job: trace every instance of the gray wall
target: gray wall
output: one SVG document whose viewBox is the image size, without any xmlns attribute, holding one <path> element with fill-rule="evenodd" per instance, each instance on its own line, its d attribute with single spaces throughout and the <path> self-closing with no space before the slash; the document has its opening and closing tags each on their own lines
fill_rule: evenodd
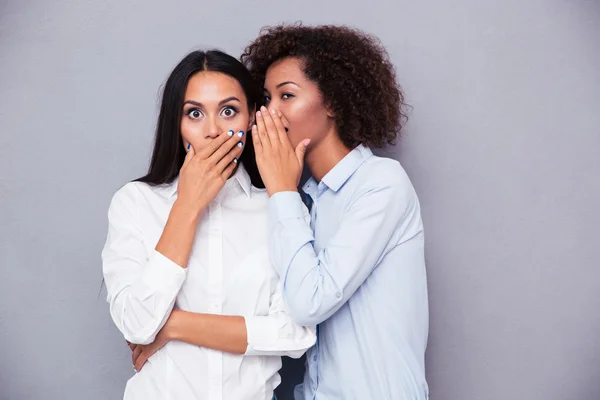
<svg viewBox="0 0 600 400">
<path fill-rule="evenodd" d="M 126 380 L 132 371 L 128 350 L 109 317 L 103 293 L 99 296 L 101 279 L 100 252 L 106 233 L 106 213 L 110 196 L 121 184 L 144 173 L 149 156 L 157 108 L 158 88 L 180 57 L 196 47 L 217 46 L 236 55 L 263 25 L 286 21 L 352 24 L 380 36 L 391 53 L 414 113 L 401 146 L 384 152 L 404 162 L 421 198 L 426 229 L 431 306 L 431 332 L 427 358 L 432 400 L 600 399 L 600 241 L 597 233 L 600 219 L 600 3 L 592 1 L 493 0 L 366 2 L 330 1 L 264 2 L 214 1 L 79 1 L 3 0 L 0 7 L 0 399 L 120 399 Z"/>
</svg>

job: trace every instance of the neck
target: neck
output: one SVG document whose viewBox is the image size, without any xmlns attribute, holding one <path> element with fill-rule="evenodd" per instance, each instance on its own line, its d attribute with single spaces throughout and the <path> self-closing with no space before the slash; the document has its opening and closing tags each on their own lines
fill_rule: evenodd
<svg viewBox="0 0 600 400">
<path fill-rule="evenodd" d="M 305 161 L 311 172 L 313 178 L 319 181 L 345 157 L 352 150 L 345 146 L 340 139 L 337 132 L 333 131 L 321 141 L 313 147 L 309 146 L 309 151 L 307 152 Z"/>
</svg>

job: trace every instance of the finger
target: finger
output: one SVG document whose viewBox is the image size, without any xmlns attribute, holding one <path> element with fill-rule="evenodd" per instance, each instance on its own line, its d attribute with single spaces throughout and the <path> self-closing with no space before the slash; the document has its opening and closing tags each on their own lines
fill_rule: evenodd
<svg viewBox="0 0 600 400">
<path fill-rule="evenodd" d="M 132 363 L 134 366 L 135 368 L 136 362 L 142 352 L 143 348 L 143 346 L 142 345 L 138 345 L 133 349 L 132 356 Z"/>
<path fill-rule="evenodd" d="M 237 147 L 241 149 L 243 146 L 243 141 L 245 137 L 245 132 L 240 130 L 240 131 L 230 137 L 229 140 L 222 145 L 209 157 L 208 161 L 213 164 L 216 165 L 233 149 Z"/>
<path fill-rule="evenodd" d="M 227 179 L 230 177 L 234 170 L 237 165 L 238 162 L 231 162 L 224 170 L 222 174 L 223 178 Z"/>
<path fill-rule="evenodd" d="M 282 142 L 279 138 L 279 132 L 278 132 L 272 117 L 272 113 L 270 112 L 263 106 L 261 109 L 264 122 L 271 144 L 280 143 Z"/>
<path fill-rule="evenodd" d="M 285 116 L 279 111 L 277 111 L 277 114 L 282 121 L 284 126 L 289 126 L 289 122 Z M 287 128 L 286 131 L 287 133 Z"/>
<path fill-rule="evenodd" d="M 250 136 L 252 137 L 252 141 L 254 146 L 255 154 L 258 155 L 262 154 L 262 144 L 260 140 L 260 136 L 258 134 L 256 125 L 253 125 Z"/>
<path fill-rule="evenodd" d="M 299 143 L 295 150 L 295 153 L 299 163 L 300 167 L 303 167 L 304 163 L 304 159 L 307 148 L 307 147 L 310 143 L 311 139 L 306 139 Z"/>
<path fill-rule="evenodd" d="M 151 353 L 147 348 L 146 351 L 141 352 L 134 364 L 134 368 L 139 372 L 142 368 Z"/>
<path fill-rule="evenodd" d="M 190 143 L 188 143 L 187 148 L 187 153 L 183 163 L 182 168 L 185 167 L 194 156 L 195 154 L 194 148 L 192 147 Z"/>
<path fill-rule="evenodd" d="M 291 147 L 291 145 L 289 141 L 285 127 L 277 110 L 271 110 L 271 117 L 278 133 L 278 137 L 280 141 L 284 146 L 292 148 Z"/>
<path fill-rule="evenodd" d="M 234 135 L 234 130 L 230 130 L 225 134 L 221 134 L 216 138 L 210 142 L 207 146 L 197 153 L 200 159 L 207 159 L 212 156 L 214 152 L 218 150 L 224 143 L 231 139 Z"/>
<path fill-rule="evenodd" d="M 135 349 L 136 345 L 128 341 L 125 342 L 128 344 L 128 345 L 131 351 L 133 351 Z"/>
<path fill-rule="evenodd" d="M 243 146 L 236 146 L 231 149 L 229 153 L 228 153 L 217 163 L 216 168 L 219 173 L 223 173 L 232 163 L 234 168 L 237 163 L 239 162 L 239 158 L 243 151 Z"/>
<path fill-rule="evenodd" d="M 264 121 L 263 117 L 263 113 L 259 110 L 256 114 L 256 122 L 257 132 L 260 138 L 261 143 L 263 147 L 263 148 L 271 145 L 270 141 Z"/>
</svg>

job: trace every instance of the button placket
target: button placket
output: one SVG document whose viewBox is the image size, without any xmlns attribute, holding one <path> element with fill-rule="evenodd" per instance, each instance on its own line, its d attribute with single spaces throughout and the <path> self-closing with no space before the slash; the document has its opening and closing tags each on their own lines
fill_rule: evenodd
<svg viewBox="0 0 600 400">
<path fill-rule="evenodd" d="M 223 251 L 223 230 L 222 209 L 220 203 L 216 201 L 209 206 L 208 220 L 209 226 L 209 245 L 208 249 L 209 253 L 208 274 L 208 312 L 212 314 L 222 314 L 222 289 Z M 208 359 L 209 379 L 208 383 L 210 400 L 222 400 L 222 363 L 223 365 L 222 353 L 214 351 L 209 353 Z"/>
</svg>

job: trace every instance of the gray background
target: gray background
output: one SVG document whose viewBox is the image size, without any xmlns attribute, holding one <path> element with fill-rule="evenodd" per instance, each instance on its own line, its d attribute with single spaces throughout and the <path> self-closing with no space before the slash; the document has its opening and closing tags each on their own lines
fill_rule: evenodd
<svg viewBox="0 0 600 400">
<path fill-rule="evenodd" d="M 331 1 L 262 2 L 206 1 L 43 1 L 3 0 L 0 9 L 0 399 L 119 399 L 132 370 L 128 350 L 110 319 L 103 292 L 99 297 L 101 278 L 100 251 L 106 235 L 106 213 L 110 196 L 125 182 L 141 175 L 147 166 L 157 110 L 158 88 L 181 57 L 196 47 L 217 46 L 237 56 L 263 25 L 286 21 L 351 24 L 380 36 L 389 50 L 414 112 L 401 146 L 384 151 L 404 164 L 420 195 L 426 227 L 431 319 L 427 366 L 432 400 L 600 399 L 600 241 L 597 233 L 600 221 L 600 3 L 593 1 L 493 0 L 365 2 Z"/>
</svg>

